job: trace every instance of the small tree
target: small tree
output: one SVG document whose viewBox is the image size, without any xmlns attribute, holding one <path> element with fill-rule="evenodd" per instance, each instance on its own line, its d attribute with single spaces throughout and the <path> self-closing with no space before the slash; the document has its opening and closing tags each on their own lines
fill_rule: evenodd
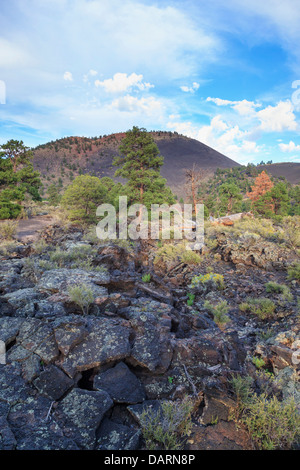
<svg viewBox="0 0 300 470">
<path fill-rule="evenodd" d="M 221 201 L 221 210 L 229 214 L 233 212 L 238 212 L 241 208 L 242 194 L 241 196 L 240 190 L 236 184 L 232 183 L 223 183 L 219 189 L 219 193 Z"/>
<path fill-rule="evenodd" d="M 55 184 L 51 184 L 48 189 L 47 194 L 48 192 L 48 200 L 50 204 L 54 206 L 58 205 L 61 199 L 61 196 L 58 189 Z"/>
<path fill-rule="evenodd" d="M 96 222 L 96 209 L 101 203 L 105 202 L 106 190 L 99 178 L 88 175 L 82 175 L 76 177 L 72 183 L 67 188 L 62 198 L 61 202 L 67 213 L 69 219 L 75 222 L 91 223 Z"/>
</svg>

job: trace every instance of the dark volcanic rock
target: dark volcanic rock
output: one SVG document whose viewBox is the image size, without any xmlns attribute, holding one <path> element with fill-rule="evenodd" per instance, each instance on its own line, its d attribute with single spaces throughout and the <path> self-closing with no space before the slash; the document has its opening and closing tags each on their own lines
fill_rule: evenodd
<svg viewBox="0 0 300 470">
<path fill-rule="evenodd" d="M 90 450 L 94 448 L 96 441 L 96 431 L 100 424 L 104 415 L 112 406 L 113 402 L 107 393 L 103 391 L 90 391 L 78 389 L 73 389 L 59 404 L 54 414 L 55 419 L 63 430 L 65 435 L 73 439 L 80 448 Z"/>
<path fill-rule="evenodd" d="M 8 422 L 17 442 L 16 449 L 19 450 L 74 450 L 78 449 L 77 445 L 70 439 L 64 435 L 58 424 L 49 417 L 48 413 L 51 407 L 51 400 L 41 396 L 37 398 L 28 398 L 23 402 L 15 404 L 11 409 L 8 418 Z"/>
<path fill-rule="evenodd" d="M 85 339 L 79 344 L 75 346 L 69 354 L 63 361 L 61 365 L 62 369 L 72 378 L 79 371 L 83 371 L 94 368 L 106 363 L 124 359 L 130 355 L 130 343 L 129 341 L 130 329 L 122 325 L 122 322 L 104 318 L 99 319 L 93 319 L 91 322 L 89 332 Z"/>
<path fill-rule="evenodd" d="M 98 390 L 105 390 L 116 403 L 136 404 L 144 401 L 145 397 L 145 393 L 142 385 L 138 378 L 137 378 L 123 362 L 121 362 L 111 369 L 95 377 L 94 384 L 94 388 Z"/>
<path fill-rule="evenodd" d="M 105 418 L 101 424 L 99 431 L 97 434 L 98 439 L 96 447 L 97 450 L 136 450 L 139 448 L 139 444 L 141 432 L 137 429 L 128 427 Z"/>
<path fill-rule="evenodd" d="M 35 379 L 33 383 L 39 392 L 41 394 L 49 398 L 54 401 L 59 399 L 74 385 L 74 381 L 68 377 L 65 373 L 54 365 L 50 365 Z"/>
</svg>

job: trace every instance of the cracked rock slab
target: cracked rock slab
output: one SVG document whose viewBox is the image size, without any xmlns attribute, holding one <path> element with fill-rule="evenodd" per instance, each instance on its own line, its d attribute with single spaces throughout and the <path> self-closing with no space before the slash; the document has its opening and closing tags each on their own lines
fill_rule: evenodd
<svg viewBox="0 0 300 470">
<path fill-rule="evenodd" d="M 65 435 L 72 439 L 82 449 L 92 450 L 95 446 L 96 442 L 96 432 L 102 420 L 104 415 L 112 406 L 113 402 L 107 393 L 103 391 L 90 391 L 79 389 L 73 389 L 59 404 L 53 416 L 63 431 Z"/>
</svg>

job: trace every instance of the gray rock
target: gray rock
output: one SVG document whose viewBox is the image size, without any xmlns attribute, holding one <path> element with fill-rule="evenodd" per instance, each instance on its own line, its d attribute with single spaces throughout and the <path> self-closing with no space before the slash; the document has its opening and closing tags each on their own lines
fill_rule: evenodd
<svg viewBox="0 0 300 470">
<path fill-rule="evenodd" d="M 127 365 L 122 362 L 114 367 L 96 376 L 94 380 L 94 388 L 97 390 L 105 390 L 116 403 L 121 403 L 134 404 L 142 402 L 145 400 L 146 396 L 142 385 L 138 378 L 131 372 Z"/>
<path fill-rule="evenodd" d="M 52 319 L 57 317 L 61 317 L 67 314 L 62 303 L 58 303 L 48 302 L 47 300 L 43 300 L 43 301 L 38 302 L 36 308 L 35 317 L 41 319 Z"/>
<path fill-rule="evenodd" d="M 105 418 L 101 424 L 99 431 L 97 434 L 98 439 L 96 447 L 97 450 L 136 450 L 139 448 L 139 444 L 141 432 L 137 429 L 128 427 Z"/>
<path fill-rule="evenodd" d="M 67 356 L 72 349 L 77 345 L 82 342 L 88 333 L 85 319 L 81 317 L 63 317 L 60 321 L 56 321 L 54 325 L 54 335 L 59 349 L 64 356 Z"/>
<path fill-rule="evenodd" d="M 44 273 L 37 284 L 37 289 L 41 292 L 51 294 L 59 292 L 67 293 L 70 286 L 85 285 L 90 288 L 91 288 L 95 297 L 101 296 L 107 294 L 107 289 L 103 286 L 109 283 L 110 278 L 108 273 L 104 272 L 97 273 L 85 271 L 81 269 L 67 269 L 63 269 L 49 270 Z"/>
<path fill-rule="evenodd" d="M 39 392 L 41 394 L 49 398 L 54 401 L 58 400 L 74 385 L 74 381 L 67 376 L 64 372 L 54 365 L 50 365 L 35 379 L 33 383 Z"/>
<path fill-rule="evenodd" d="M 69 438 L 65 436 L 59 426 L 48 414 L 52 404 L 50 399 L 40 396 L 37 398 L 28 398 L 24 401 L 16 404 L 11 408 L 8 418 L 8 423 L 14 435 L 17 442 L 16 449 L 19 450 L 78 450 L 77 445 Z"/>
<path fill-rule="evenodd" d="M 107 393 L 103 391 L 90 391 L 79 389 L 73 389 L 59 404 L 54 414 L 55 419 L 66 435 L 68 435 L 82 449 L 93 450 L 96 443 L 96 431 L 100 424 L 104 415 L 112 406 L 113 402 Z"/>
<path fill-rule="evenodd" d="M 76 345 L 64 360 L 61 365 L 62 369 L 71 377 L 75 376 L 76 372 L 90 369 L 112 361 L 122 360 L 130 355 L 130 343 L 129 341 L 130 329 L 122 326 L 122 323 L 111 319 L 102 318 L 93 320 L 90 326 L 90 332 L 80 344 Z"/>
</svg>

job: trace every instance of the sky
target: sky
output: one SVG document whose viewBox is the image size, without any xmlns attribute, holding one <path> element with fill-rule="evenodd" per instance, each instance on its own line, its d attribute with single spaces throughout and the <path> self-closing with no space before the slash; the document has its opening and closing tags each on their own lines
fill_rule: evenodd
<svg viewBox="0 0 300 470">
<path fill-rule="evenodd" d="M 299 0 L 212 0 L 159 0 L 0 0 L 0 145 L 11 139 L 22 140 L 31 147 L 67 136 L 84 136 L 91 137 L 126 131 L 135 125 L 150 130 L 174 131 L 200 141 L 242 164 L 272 161 L 300 162 L 300 15 Z"/>
</svg>

